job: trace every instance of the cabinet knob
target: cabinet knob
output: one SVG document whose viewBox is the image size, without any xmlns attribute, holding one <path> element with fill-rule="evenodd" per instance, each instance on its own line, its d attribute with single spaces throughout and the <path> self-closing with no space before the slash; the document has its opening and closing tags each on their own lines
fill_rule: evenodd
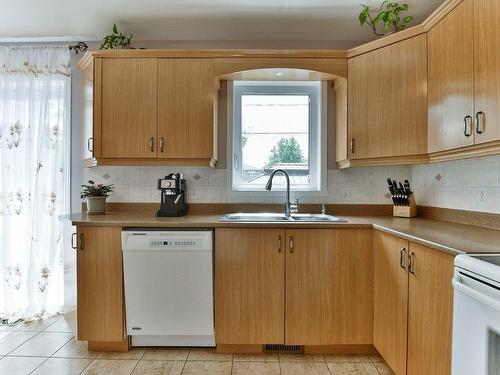
<svg viewBox="0 0 500 375">
<path fill-rule="evenodd" d="M 280 253 L 282 249 L 282 239 L 280 234 L 278 237 L 278 252 Z"/>
<path fill-rule="evenodd" d="M 159 141 L 159 146 L 160 152 L 163 152 L 164 150 L 164 139 L 162 136 Z"/>
<path fill-rule="evenodd" d="M 476 131 L 478 134 L 482 134 L 484 131 L 484 112 L 480 111 L 476 113 Z"/>
<path fill-rule="evenodd" d="M 406 265 L 404 261 L 406 252 L 406 250 L 404 247 L 400 249 L 400 267 L 404 269 L 406 269 Z"/>
<path fill-rule="evenodd" d="M 409 264 L 408 269 L 410 273 L 415 274 L 415 253 L 413 252 L 412 251 L 409 255 Z"/>
<path fill-rule="evenodd" d="M 294 240 L 293 236 L 290 236 L 289 241 L 289 245 L 290 253 L 294 253 Z"/>
</svg>

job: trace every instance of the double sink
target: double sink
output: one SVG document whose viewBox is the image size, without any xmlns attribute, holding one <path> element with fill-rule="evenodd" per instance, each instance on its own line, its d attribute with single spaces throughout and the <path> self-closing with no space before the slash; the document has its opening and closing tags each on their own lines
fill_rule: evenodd
<svg viewBox="0 0 500 375">
<path fill-rule="evenodd" d="M 258 223 L 293 222 L 307 222 L 311 223 L 320 222 L 326 222 L 339 223 L 346 222 L 346 220 L 333 216 L 325 214 L 292 213 L 288 218 L 284 213 L 230 213 L 232 214 L 227 214 L 221 218 L 221 221 L 226 222 Z"/>
</svg>

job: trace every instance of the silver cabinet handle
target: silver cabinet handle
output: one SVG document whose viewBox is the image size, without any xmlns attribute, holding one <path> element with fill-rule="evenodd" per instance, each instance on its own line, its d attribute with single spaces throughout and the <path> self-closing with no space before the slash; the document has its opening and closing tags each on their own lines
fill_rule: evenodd
<svg viewBox="0 0 500 375">
<path fill-rule="evenodd" d="M 150 140 L 150 151 L 153 152 L 154 152 L 154 137 L 151 137 Z"/>
<path fill-rule="evenodd" d="M 80 250 L 83 250 L 84 248 L 84 234 L 82 233 L 81 232 L 79 236 L 80 242 Z"/>
<path fill-rule="evenodd" d="M 93 152 L 93 139 L 91 136 L 89 139 L 88 137 L 87 144 L 87 148 L 89 152 Z M 92 148 L 91 146 L 92 143 Z"/>
<path fill-rule="evenodd" d="M 290 236 L 289 241 L 290 254 L 291 253 L 293 253 L 295 249 L 294 248 L 294 240 L 293 236 Z"/>
<path fill-rule="evenodd" d="M 75 231 L 73 234 L 72 232 L 71 241 L 71 247 L 76 250 L 77 248 L 76 238 L 77 234 Z"/>
<path fill-rule="evenodd" d="M 478 134 L 482 134 L 484 131 L 484 112 L 480 111 L 476 113 L 476 131 Z"/>
<path fill-rule="evenodd" d="M 408 269 L 410 273 L 415 274 L 415 253 L 413 252 L 412 251 L 409 255 L 409 264 Z"/>
<path fill-rule="evenodd" d="M 466 137 L 470 137 L 472 134 L 472 116 L 468 115 L 464 117 L 464 134 Z"/>
<path fill-rule="evenodd" d="M 160 152 L 163 152 L 164 150 L 164 139 L 162 136 L 159 141 L 159 144 Z"/>
<path fill-rule="evenodd" d="M 351 138 L 350 143 L 350 149 L 351 153 L 354 153 L 355 151 L 355 139 L 353 138 Z"/>
<path fill-rule="evenodd" d="M 405 256 L 403 255 L 406 253 L 406 249 L 404 247 L 400 249 L 400 267 L 404 269 L 406 269 L 406 265 L 404 261 Z"/>
<path fill-rule="evenodd" d="M 280 253 L 282 249 L 282 239 L 280 234 L 278 237 L 278 252 Z"/>
</svg>

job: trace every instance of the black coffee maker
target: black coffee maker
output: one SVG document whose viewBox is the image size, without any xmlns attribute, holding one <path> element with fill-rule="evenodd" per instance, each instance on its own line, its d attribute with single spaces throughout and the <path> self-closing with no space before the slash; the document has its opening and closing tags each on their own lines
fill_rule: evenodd
<svg viewBox="0 0 500 375">
<path fill-rule="evenodd" d="M 186 183 L 185 179 L 182 178 L 182 174 L 178 173 L 172 173 L 158 180 L 158 189 L 161 190 L 161 203 L 160 208 L 157 213 L 157 217 L 176 217 L 185 215 L 188 209 L 188 205 L 185 201 Z"/>
</svg>

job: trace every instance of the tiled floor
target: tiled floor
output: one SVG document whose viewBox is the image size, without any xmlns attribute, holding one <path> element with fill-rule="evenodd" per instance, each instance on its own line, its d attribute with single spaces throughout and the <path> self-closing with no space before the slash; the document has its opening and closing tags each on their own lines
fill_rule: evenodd
<svg viewBox="0 0 500 375">
<path fill-rule="evenodd" d="M 257 355 L 231 354 L 216 354 L 213 349 L 187 348 L 137 348 L 125 353 L 92 352 L 87 350 L 86 342 L 76 342 L 70 329 L 62 318 L 58 317 L 29 324 L 22 324 L 14 328 L 0 327 L 0 374 L 73 375 L 81 374 L 88 375 L 241 375 L 388 375 L 392 373 L 379 356 L 316 355 L 272 354 Z"/>
</svg>

